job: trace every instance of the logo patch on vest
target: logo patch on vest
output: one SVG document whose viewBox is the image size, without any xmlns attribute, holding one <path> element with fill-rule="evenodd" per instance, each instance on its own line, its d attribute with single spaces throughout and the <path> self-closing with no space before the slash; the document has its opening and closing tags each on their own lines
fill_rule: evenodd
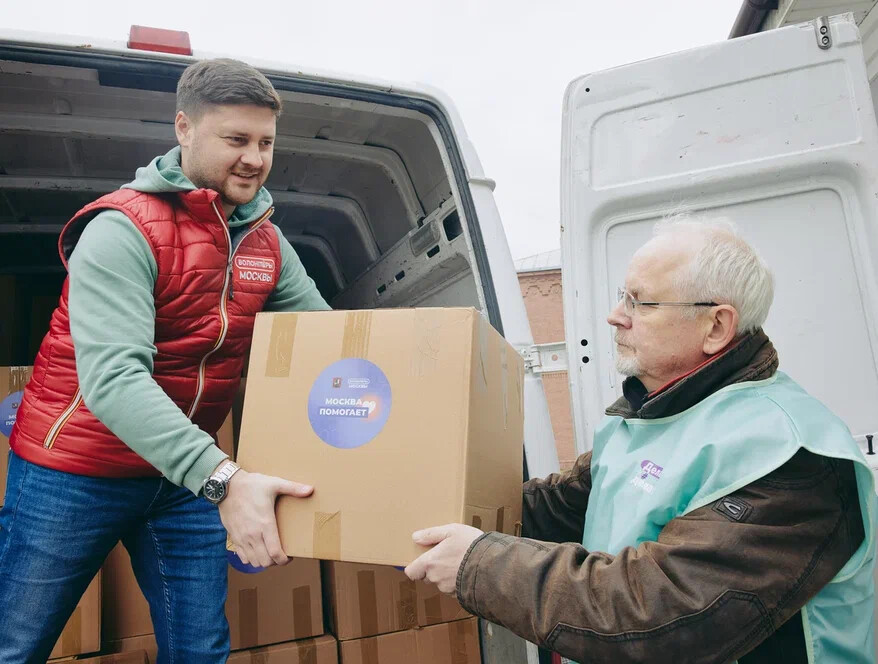
<svg viewBox="0 0 878 664">
<path fill-rule="evenodd" d="M 234 260 L 234 264 L 236 279 L 241 282 L 252 282 L 270 284 L 274 284 L 275 260 L 272 258 L 267 258 L 243 255 L 237 255 Z"/>
<path fill-rule="evenodd" d="M 752 506 L 747 502 L 736 497 L 724 497 L 717 501 L 714 505 L 712 509 L 718 513 L 733 521 L 738 522 L 744 521 L 749 516 L 752 511 Z"/>
<path fill-rule="evenodd" d="M 631 481 L 630 484 L 648 493 L 654 492 L 655 485 L 661 477 L 664 468 L 649 460 L 643 460 Z"/>
</svg>

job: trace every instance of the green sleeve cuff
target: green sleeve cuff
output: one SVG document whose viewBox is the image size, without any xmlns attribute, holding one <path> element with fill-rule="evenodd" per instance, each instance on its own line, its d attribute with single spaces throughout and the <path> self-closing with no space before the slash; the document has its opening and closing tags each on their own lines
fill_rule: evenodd
<svg viewBox="0 0 878 664">
<path fill-rule="evenodd" d="M 183 485 L 196 495 L 200 494 L 204 481 L 212 474 L 215 469 L 223 460 L 229 456 L 215 445 L 209 445 L 197 459 L 183 478 Z"/>
</svg>

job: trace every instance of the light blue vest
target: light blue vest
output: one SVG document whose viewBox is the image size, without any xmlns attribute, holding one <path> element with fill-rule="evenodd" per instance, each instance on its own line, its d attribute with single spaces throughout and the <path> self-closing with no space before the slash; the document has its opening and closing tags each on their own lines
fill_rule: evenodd
<svg viewBox="0 0 878 664">
<path fill-rule="evenodd" d="M 583 543 L 588 550 L 616 554 L 625 547 L 656 540 L 667 522 L 711 503 L 777 470 L 801 448 L 823 456 L 854 461 L 865 534 L 864 542 L 835 578 L 807 603 L 802 613 L 809 662 L 815 664 L 865 664 L 874 662 L 873 627 L 874 597 L 873 573 L 876 500 L 872 474 L 861 452 L 843 422 L 780 371 L 768 380 L 735 384 L 718 391 L 684 412 L 670 417 L 650 420 L 609 417 L 595 434 L 591 471 L 592 485 L 586 516 Z"/>
</svg>

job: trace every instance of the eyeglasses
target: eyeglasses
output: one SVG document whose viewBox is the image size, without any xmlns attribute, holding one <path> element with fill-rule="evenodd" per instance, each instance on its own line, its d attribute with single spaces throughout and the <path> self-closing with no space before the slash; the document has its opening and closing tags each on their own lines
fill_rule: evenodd
<svg viewBox="0 0 878 664">
<path fill-rule="evenodd" d="M 685 307 L 694 306 L 698 307 L 705 306 L 718 306 L 718 303 L 712 302 L 654 302 L 640 301 L 623 288 L 617 288 L 617 302 L 622 302 L 625 313 L 630 316 L 636 311 L 638 307 L 644 306 L 659 307 L 663 306 L 668 307 Z"/>
</svg>

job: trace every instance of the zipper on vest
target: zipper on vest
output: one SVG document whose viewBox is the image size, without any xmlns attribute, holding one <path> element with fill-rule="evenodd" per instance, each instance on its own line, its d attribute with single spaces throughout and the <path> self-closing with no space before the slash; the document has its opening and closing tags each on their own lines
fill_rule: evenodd
<svg viewBox="0 0 878 664">
<path fill-rule="evenodd" d="M 199 364 L 195 397 L 186 416 L 191 420 L 197 410 L 204 391 L 206 365 L 209 358 L 220 349 L 224 342 L 228 332 L 229 320 L 227 305 L 228 299 L 232 299 L 233 260 L 235 252 L 232 247 L 231 237 L 228 224 L 214 201 L 212 207 L 225 232 L 229 254 L 223 287 L 221 294 L 219 313 L 221 324 L 220 334 L 214 346 L 208 353 L 204 355 Z M 241 238 L 238 244 L 239 248 L 247 236 L 258 228 L 274 212 L 272 207 L 258 220 L 251 225 Z"/>
<path fill-rule="evenodd" d="M 47 434 L 43 445 L 45 449 L 49 450 L 53 447 L 63 428 L 73 415 L 83 401 L 80 387 L 77 389 L 72 400 L 68 406 L 55 421 Z"/>
</svg>

